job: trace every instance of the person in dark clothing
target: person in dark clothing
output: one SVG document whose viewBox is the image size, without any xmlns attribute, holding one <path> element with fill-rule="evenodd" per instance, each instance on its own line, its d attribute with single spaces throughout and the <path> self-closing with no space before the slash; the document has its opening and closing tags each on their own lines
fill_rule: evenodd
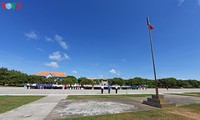
<svg viewBox="0 0 200 120">
<path fill-rule="evenodd" d="M 28 90 L 30 86 L 30 85 L 29 82 L 26 86 Z"/>
<path fill-rule="evenodd" d="M 118 90 L 118 86 L 116 84 L 115 89 L 117 95 Z"/>
<path fill-rule="evenodd" d="M 101 89 L 101 94 L 103 94 L 104 86 L 102 84 Z"/>
<path fill-rule="evenodd" d="M 110 95 L 110 85 L 108 85 L 108 92 Z"/>
</svg>

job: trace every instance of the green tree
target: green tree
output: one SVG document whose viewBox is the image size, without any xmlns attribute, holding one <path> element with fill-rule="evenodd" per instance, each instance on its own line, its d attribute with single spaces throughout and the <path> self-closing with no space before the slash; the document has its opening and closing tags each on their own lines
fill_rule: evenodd
<svg viewBox="0 0 200 120">
<path fill-rule="evenodd" d="M 44 78 L 40 76 L 33 75 L 29 75 L 28 80 L 29 83 L 45 83 L 45 78 Z"/>
<path fill-rule="evenodd" d="M 101 82 L 101 80 L 100 79 L 97 79 L 93 80 L 93 81 L 95 85 L 99 85 Z"/>
<path fill-rule="evenodd" d="M 186 88 L 188 88 L 192 87 L 187 80 L 177 80 L 177 85 L 180 89 L 180 87 Z"/>
<path fill-rule="evenodd" d="M 131 86 L 131 80 L 130 79 L 128 80 L 124 80 L 124 84 L 127 86 Z"/>
<path fill-rule="evenodd" d="M 92 83 L 93 85 L 92 80 L 90 80 L 85 77 L 82 77 L 78 79 L 79 84 L 83 85 L 81 86 L 86 85 L 92 85 Z"/>
<path fill-rule="evenodd" d="M 199 88 L 200 86 L 198 81 L 196 80 L 189 80 L 187 81 L 191 86 L 193 88 Z"/>
<path fill-rule="evenodd" d="M 68 84 L 72 85 L 78 82 L 76 77 L 72 76 L 68 76 L 66 77 L 62 80 L 63 85 L 64 84 Z"/>
<path fill-rule="evenodd" d="M 7 84 L 10 85 L 15 86 L 16 84 L 20 84 L 24 83 L 27 79 L 28 75 L 20 72 L 20 71 L 13 70 L 9 70 L 6 68 L 1 68 L 0 71 L 0 84 L 3 85 Z"/>
<path fill-rule="evenodd" d="M 44 81 L 44 83 L 48 84 L 52 84 L 55 83 L 54 78 L 50 77 L 48 79 L 47 77 Z"/>
<path fill-rule="evenodd" d="M 169 88 L 173 88 L 177 87 L 177 80 L 174 78 L 163 78 L 158 80 L 160 81 L 158 83 L 160 88 L 161 87 Z"/>
<path fill-rule="evenodd" d="M 125 83 L 123 79 L 121 78 L 113 78 L 112 85 L 115 85 L 116 84 L 121 86 Z"/>
<path fill-rule="evenodd" d="M 113 83 L 113 79 L 108 79 L 108 84 L 111 85 L 115 85 Z"/>
<path fill-rule="evenodd" d="M 147 80 L 146 82 L 146 86 L 147 84 L 149 88 L 155 88 L 155 80 Z"/>
<path fill-rule="evenodd" d="M 9 72 L 7 68 L 0 68 L 0 84 L 3 85 L 7 84 L 8 80 L 8 78 Z"/>
<path fill-rule="evenodd" d="M 147 79 L 144 79 L 140 77 L 134 77 L 136 78 L 131 79 L 131 85 L 136 85 L 134 86 L 142 85 L 146 85 L 147 83 Z"/>
</svg>

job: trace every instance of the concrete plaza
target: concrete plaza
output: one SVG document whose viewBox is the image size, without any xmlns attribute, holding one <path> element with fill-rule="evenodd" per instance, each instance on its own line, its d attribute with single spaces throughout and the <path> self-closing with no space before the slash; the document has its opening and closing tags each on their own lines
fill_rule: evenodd
<svg viewBox="0 0 200 120">
<path fill-rule="evenodd" d="M 23 87 L 0 87 L 0 95 L 56 95 L 54 96 L 59 95 L 96 95 L 100 94 L 100 90 L 88 90 L 80 89 L 82 90 L 70 89 L 72 90 L 68 89 L 64 90 L 65 89 L 27 89 Z M 160 94 L 175 93 L 194 92 L 200 92 L 200 89 L 190 89 L 184 88 L 182 89 L 159 89 L 159 92 Z M 118 90 L 118 94 L 155 94 L 155 89 L 150 88 L 152 89 L 140 90 Z M 111 94 L 115 94 L 115 90 L 111 90 Z M 108 94 L 108 91 L 106 90 L 104 90 L 104 94 Z"/>
<path fill-rule="evenodd" d="M 4 113 L 0 114 L 0 119 L 3 120 L 15 120 L 13 119 L 22 120 L 44 120 L 60 101 L 64 99 L 69 95 L 100 95 L 100 90 L 74 90 L 66 89 L 68 90 L 59 89 L 61 90 L 51 89 L 30 89 L 14 87 L 0 87 L 0 95 L 42 95 L 47 96 L 43 98 L 34 102 L 24 105 L 20 107 Z M 148 89 L 146 90 L 118 90 L 118 94 L 155 94 L 155 89 Z M 195 92 L 200 92 L 200 89 L 168 89 L 170 90 L 164 89 L 159 89 L 159 93 L 161 94 L 174 93 Z M 178 98 L 176 97 L 166 97 L 168 98 L 178 102 L 183 99 L 187 100 L 183 103 L 187 103 L 193 100 L 193 102 L 200 101 L 200 99 L 198 98 L 194 98 L 178 96 Z M 111 90 L 111 94 L 115 94 L 115 90 Z M 145 98 L 143 98 L 136 103 L 141 104 L 141 101 Z M 104 90 L 104 94 L 108 94 L 107 90 Z"/>
</svg>

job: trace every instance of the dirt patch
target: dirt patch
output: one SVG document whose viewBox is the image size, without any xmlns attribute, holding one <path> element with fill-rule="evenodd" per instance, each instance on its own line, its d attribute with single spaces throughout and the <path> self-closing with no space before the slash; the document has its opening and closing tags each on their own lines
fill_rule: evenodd
<svg viewBox="0 0 200 120">
<path fill-rule="evenodd" d="M 176 109 L 169 111 L 169 113 L 183 116 L 183 117 L 187 117 L 187 118 L 196 120 L 200 120 L 200 114 L 199 113 L 195 113 L 195 112 L 188 109 L 183 108 L 179 108 L 181 109 L 175 110 Z"/>
<path fill-rule="evenodd" d="M 57 106 L 51 112 L 46 118 L 46 120 L 49 120 L 59 118 L 68 118 L 80 116 L 88 116 L 104 114 L 109 114 L 120 113 L 130 111 L 147 110 L 152 109 L 156 109 L 155 107 L 147 106 L 149 105 L 142 104 L 142 100 L 146 98 L 114 98 L 116 99 L 104 98 L 106 99 L 90 100 L 61 100 Z"/>
<path fill-rule="evenodd" d="M 158 109 L 158 108 L 142 104 L 143 100 L 146 100 L 147 97 L 137 97 L 135 98 L 105 98 L 92 100 L 88 99 L 80 100 L 61 100 L 57 105 L 46 118 L 45 120 L 50 120 L 60 118 L 67 118 L 80 116 L 84 116 L 87 114 L 83 113 L 89 111 L 87 110 L 93 111 L 92 107 L 96 105 L 96 112 L 89 112 L 91 113 L 86 115 L 106 114 L 115 113 L 110 109 L 111 111 L 110 113 L 108 108 L 110 108 L 109 106 L 112 106 L 118 104 L 122 104 L 122 106 L 135 106 L 129 109 L 124 109 L 121 111 L 119 112 L 133 111 L 137 111 L 154 109 Z M 171 102 L 175 102 L 178 106 L 181 105 L 192 103 L 195 103 L 200 101 L 200 98 L 190 97 L 186 96 L 166 95 L 165 94 L 165 98 L 170 100 Z M 184 113 L 187 111 L 178 112 L 180 111 L 175 111 L 171 110 L 172 114 L 176 114 L 179 115 L 179 114 L 185 117 L 186 116 L 191 116 L 191 119 L 193 116 L 193 119 L 198 120 L 200 120 L 200 116 L 197 114 L 191 111 L 188 111 L 188 113 Z M 105 103 L 103 107 L 101 107 L 102 102 L 103 103 Z M 76 109 L 76 107 L 80 107 L 82 109 Z M 69 106 L 75 106 L 73 107 L 75 108 L 71 107 L 69 110 Z M 73 114 L 75 113 L 80 113 L 78 114 Z M 120 106 L 117 107 L 120 108 Z M 90 108 L 89 106 L 90 104 Z"/>
<path fill-rule="evenodd" d="M 104 101 L 100 102 L 100 101 L 81 101 L 74 103 L 74 102 L 67 105 L 66 104 L 64 109 L 59 109 L 56 111 L 62 114 L 61 118 L 62 117 L 67 117 L 72 115 L 75 116 L 89 116 L 94 115 L 107 114 L 111 114 L 123 112 L 128 111 L 132 109 L 136 109 L 138 108 L 133 105 L 124 104 L 116 102 Z"/>
</svg>

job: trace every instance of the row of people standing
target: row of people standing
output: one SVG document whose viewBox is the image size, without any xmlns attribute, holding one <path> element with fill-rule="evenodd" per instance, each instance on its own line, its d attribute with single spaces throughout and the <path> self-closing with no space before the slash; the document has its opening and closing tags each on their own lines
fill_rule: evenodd
<svg viewBox="0 0 200 120">
<path fill-rule="evenodd" d="M 115 93 L 117 94 L 118 93 L 118 89 L 119 87 L 117 85 L 113 88 L 115 88 Z M 104 92 L 104 87 L 105 86 L 101 85 L 101 94 L 105 93 Z M 110 94 L 111 88 L 110 84 L 109 86 L 108 84 L 108 94 Z"/>
</svg>

